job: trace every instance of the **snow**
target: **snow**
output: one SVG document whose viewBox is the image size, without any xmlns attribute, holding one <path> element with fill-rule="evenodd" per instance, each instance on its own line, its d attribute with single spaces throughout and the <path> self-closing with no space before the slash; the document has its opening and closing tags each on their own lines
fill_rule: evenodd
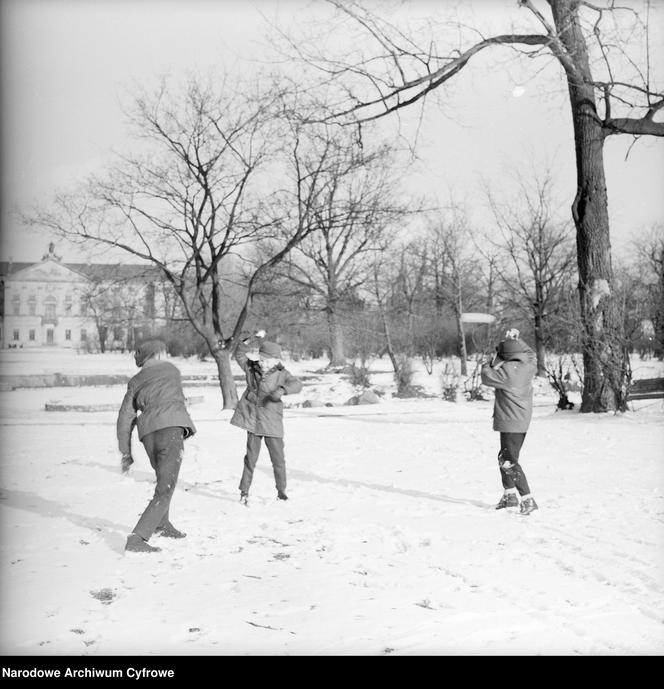
<svg viewBox="0 0 664 689">
<path fill-rule="evenodd" d="M 325 361 L 285 362 L 290 371 L 306 379 L 302 394 L 289 397 L 285 418 L 289 502 L 278 501 L 266 448 L 262 448 L 247 508 L 239 503 L 239 489 L 245 433 L 229 424 L 217 385 L 190 385 L 184 392 L 204 398 L 189 408 L 199 433 L 185 443 L 185 457 L 170 511 L 173 523 L 189 535 L 184 540 L 150 539 L 163 550 L 153 554 L 124 554 L 124 541 L 154 491 L 154 474 L 138 441 L 133 442 L 136 462 L 127 476 L 120 473 L 115 438 L 115 412 L 46 412 L 45 402 L 120 403 L 125 386 L 23 389 L 0 392 L 0 419 L 4 449 L 0 509 L 2 527 L 0 647 L 7 655 L 325 655 L 664 654 L 664 405 L 662 400 L 641 401 L 632 413 L 589 415 L 555 410 L 556 396 L 547 384 L 538 381 L 533 421 L 522 452 L 522 463 L 540 510 L 527 517 L 492 508 L 502 494 L 496 460 L 498 435 L 491 430 L 491 401 L 447 403 L 440 398 L 440 369 L 430 376 L 420 368 L 415 382 L 436 398 L 395 399 L 387 361 L 374 361 L 372 379 L 383 398 L 376 406 L 338 406 L 357 392 L 341 374 L 321 373 Z M 13 351 L 1 353 L 2 373 L 136 373 L 130 354 L 82 355 Z M 185 375 L 215 373 L 211 362 L 172 359 Z M 660 362 L 635 362 L 639 377 L 661 374 Z M 307 408 L 296 406 L 315 396 L 336 406 Z"/>
</svg>

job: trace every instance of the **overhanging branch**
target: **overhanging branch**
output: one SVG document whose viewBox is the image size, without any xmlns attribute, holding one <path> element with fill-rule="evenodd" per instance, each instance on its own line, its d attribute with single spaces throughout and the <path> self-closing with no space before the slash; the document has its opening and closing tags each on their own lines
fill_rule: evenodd
<svg viewBox="0 0 664 689">
<path fill-rule="evenodd" d="M 603 125 L 609 135 L 614 134 L 630 134 L 636 136 L 647 135 L 664 137 L 664 122 L 656 122 L 647 116 L 640 118 L 612 118 L 604 121 Z"/>
<path fill-rule="evenodd" d="M 488 38 L 476 44 L 448 62 L 442 67 L 418 78 L 407 81 L 377 98 L 366 101 L 361 101 L 346 109 L 330 116 L 325 120 L 342 120 L 351 117 L 353 122 L 366 122 L 377 119 L 411 104 L 423 98 L 432 90 L 436 88 L 454 76 L 465 67 L 471 58 L 485 48 L 495 45 L 513 45 L 546 46 L 551 45 L 551 38 L 541 34 L 506 34 Z M 380 106 L 380 112 L 363 114 L 367 110 Z M 407 95 L 415 89 L 415 94 Z"/>
</svg>

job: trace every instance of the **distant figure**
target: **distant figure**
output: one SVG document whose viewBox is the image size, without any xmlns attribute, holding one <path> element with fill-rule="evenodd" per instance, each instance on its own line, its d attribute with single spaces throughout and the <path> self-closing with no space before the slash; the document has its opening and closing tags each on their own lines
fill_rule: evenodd
<svg viewBox="0 0 664 689">
<path fill-rule="evenodd" d="M 532 381 L 536 373 L 536 356 L 533 350 L 519 338 L 519 331 L 515 329 L 507 330 L 505 339 L 498 344 L 496 354 L 491 362 L 487 362 L 482 366 L 481 373 L 482 384 L 495 388 L 495 397 L 493 419 L 493 430 L 500 432 L 500 449 L 498 460 L 504 493 L 495 509 L 520 506 L 517 491 L 521 499 L 520 510 L 521 515 L 528 515 L 539 508 L 532 496 L 525 474 L 519 463 L 519 454 L 528 430 L 532 415 L 532 402 L 533 394 Z"/>
<path fill-rule="evenodd" d="M 142 369 L 130 381 L 117 418 L 117 434 L 119 449 L 122 454 L 121 466 L 123 473 L 127 472 L 133 462 L 131 454 L 131 434 L 135 424 L 138 428 L 138 437 L 143 444 L 156 475 L 157 482 L 154 495 L 127 540 L 125 550 L 137 552 L 155 552 L 162 549 L 150 545 L 148 541 L 154 532 L 164 537 L 182 538 L 187 535 L 175 528 L 169 520 L 169 508 L 183 458 L 183 441 L 197 432 L 186 408 L 179 370 L 169 362 L 162 360 L 165 354 L 165 344 L 157 340 L 150 340 L 138 346 L 134 354 L 136 365 Z"/>
<path fill-rule="evenodd" d="M 242 341 L 236 349 L 235 358 L 245 373 L 247 386 L 231 419 L 231 424 L 247 430 L 247 444 L 243 472 L 239 486 L 241 503 L 247 504 L 255 466 L 259 455 L 262 440 L 264 440 L 269 452 L 274 474 L 278 500 L 288 500 L 286 489 L 287 485 L 284 449 L 283 409 L 282 396 L 297 393 L 302 389 L 302 383 L 285 369 L 281 361 L 281 349 L 277 343 L 262 340 L 259 350 L 259 357 L 257 361 L 249 358 L 247 354 L 252 337 Z M 263 340 L 266 331 L 258 331 L 254 337 Z"/>
</svg>

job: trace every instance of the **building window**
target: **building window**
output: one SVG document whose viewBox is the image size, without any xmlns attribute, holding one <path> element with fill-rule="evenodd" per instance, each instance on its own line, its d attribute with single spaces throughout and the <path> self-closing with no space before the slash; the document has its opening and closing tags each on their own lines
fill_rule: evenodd
<svg viewBox="0 0 664 689">
<path fill-rule="evenodd" d="M 71 315 L 72 311 L 72 297 L 69 293 L 65 298 L 64 306 L 65 314 L 67 315 Z"/>
<path fill-rule="evenodd" d="M 86 329 L 81 329 L 80 334 L 80 341 L 82 342 L 86 342 L 87 340 L 87 333 Z"/>
<path fill-rule="evenodd" d="M 28 309 L 29 315 L 33 316 L 36 315 L 36 299 L 35 295 L 30 295 L 30 296 L 28 300 Z"/>
<path fill-rule="evenodd" d="M 13 296 L 12 301 L 13 315 L 20 315 L 20 294 L 19 296 L 18 294 Z"/>
<path fill-rule="evenodd" d="M 18 329 L 14 329 L 13 332 L 13 339 L 14 341 L 18 341 L 19 339 L 19 331 Z"/>
<path fill-rule="evenodd" d="M 68 329 L 66 330 L 65 331 L 65 340 L 67 341 L 71 341 L 71 331 L 72 330 Z"/>
<path fill-rule="evenodd" d="M 35 341 L 35 329 L 30 329 L 29 332 L 29 340 L 31 341 Z"/>
<path fill-rule="evenodd" d="M 55 317 L 56 313 L 56 301 L 54 297 L 47 297 L 44 304 L 45 308 L 45 317 Z"/>
<path fill-rule="evenodd" d="M 87 302 L 83 297 L 80 302 L 80 315 L 83 316 L 87 316 L 88 310 L 88 306 Z"/>
</svg>

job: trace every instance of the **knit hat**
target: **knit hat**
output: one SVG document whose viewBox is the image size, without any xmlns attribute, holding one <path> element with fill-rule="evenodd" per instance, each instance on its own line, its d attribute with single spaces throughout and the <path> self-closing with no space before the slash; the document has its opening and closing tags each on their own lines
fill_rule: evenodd
<svg viewBox="0 0 664 689">
<path fill-rule="evenodd" d="M 523 353 L 526 351 L 520 340 L 511 338 L 501 341 L 497 348 L 498 355 L 504 360 L 509 361 L 515 355 Z"/>
<path fill-rule="evenodd" d="M 261 343 L 259 350 L 259 354 L 270 358 L 281 359 L 281 349 L 279 345 L 273 342 L 265 341 Z"/>
<path fill-rule="evenodd" d="M 165 344 L 159 340 L 149 340 L 140 344 L 136 349 L 134 356 L 137 367 L 142 367 L 147 360 L 166 350 Z"/>
</svg>

